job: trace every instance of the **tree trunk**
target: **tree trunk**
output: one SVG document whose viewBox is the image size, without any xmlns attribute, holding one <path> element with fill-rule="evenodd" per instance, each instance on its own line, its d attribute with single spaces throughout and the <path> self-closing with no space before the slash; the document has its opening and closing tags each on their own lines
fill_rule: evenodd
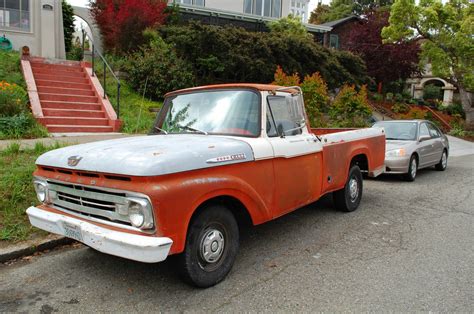
<svg viewBox="0 0 474 314">
<path fill-rule="evenodd" d="M 474 131 L 474 106 L 473 102 L 474 98 L 472 93 L 466 90 L 462 86 L 458 86 L 461 102 L 466 115 L 465 128 L 465 129 L 470 131 Z"/>
</svg>

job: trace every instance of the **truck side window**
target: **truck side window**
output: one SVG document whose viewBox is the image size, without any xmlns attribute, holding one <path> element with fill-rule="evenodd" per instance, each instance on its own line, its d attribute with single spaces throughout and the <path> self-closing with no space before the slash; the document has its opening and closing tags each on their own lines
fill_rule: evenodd
<svg viewBox="0 0 474 314">
<path fill-rule="evenodd" d="M 298 129 L 305 121 L 302 107 L 298 100 L 300 97 L 284 96 L 268 96 L 269 110 L 273 116 L 275 124 L 271 119 L 271 115 L 267 113 L 267 119 L 270 123 L 270 126 L 267 122 L 267 132 L 269 136 L 274 136 L 283 134 L 285 136 L 292 136 L 302 134 L 302 130 Z M 275 126 L 276 124 L 276 133 L 275 130 Z"/>
</svg>

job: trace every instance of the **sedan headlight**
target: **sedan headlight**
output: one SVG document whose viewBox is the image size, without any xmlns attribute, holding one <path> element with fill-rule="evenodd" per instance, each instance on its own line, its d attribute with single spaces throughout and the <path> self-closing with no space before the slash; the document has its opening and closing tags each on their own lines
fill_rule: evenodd
<svg viewBox="0 0 474 314">
<path fill-rule="evenodd" d="M 49 193 L 48 189 L 48 185 L 47 182 L 39 179 L 35 179 L 33 182 L 34 186 L 37 196 L 38 200 L 42 203 L 48 203 L 49 201 L 48 193 Z"/>
<path fill-rule="evenodd" d="M 129 203 L 128 204 L 128 215 L 130 222 L 134 227 L 142 229 L 151 229 L 154 225 L 151 205 L 147 199 L 135 198 L 128 198 Z"/>
<path fill-rule="evenodd" d="M 406 155 L 406 152 L 404 148 L 400 148 L 400 149 L 391 150 L 386 152 L 386 157 L 402 157 Z"/>
</svg>

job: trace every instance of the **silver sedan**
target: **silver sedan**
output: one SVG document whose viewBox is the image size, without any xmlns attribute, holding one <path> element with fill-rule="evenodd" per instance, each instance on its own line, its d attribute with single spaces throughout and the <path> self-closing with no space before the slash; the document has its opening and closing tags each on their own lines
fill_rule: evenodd
<svg viewBox="0 0 474 314">
<path fill-rule="evenodd" d="M 434 166 L 437 170 L 442 171 L 446 170 L 449 151 L 449 143 L 447 138 L 436 125 L 429 121 L 423 120 L 391 120 L 389 121 L 380 121 L 374 124 L 373 127 L 385 128 L 386 138 L 386 154 L 385 159 L 386 173 L 397 174 L 403 174 L 406 180 L 411 181 L 415 181 L 418 169 Z"/>
</svg>

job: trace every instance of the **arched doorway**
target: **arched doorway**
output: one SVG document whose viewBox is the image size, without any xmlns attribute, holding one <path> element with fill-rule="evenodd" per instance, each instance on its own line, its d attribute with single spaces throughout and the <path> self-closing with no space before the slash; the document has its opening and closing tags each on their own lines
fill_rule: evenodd
<svg viewBox="0 0 474 314">
<path fill-rule="evenodd" d="M 94 43 L 95 49 L 102 53 L 103 52 L 102 47 L 102 43 L 99 29 L 95 23 L 92 17 L 88 8 L 82 7 L 73 6 L 74 15 L 78 18 L 79 22 L 85 24 L 85 29 L 90 37 L 91 37 Z"/>
<path fill-rule="evenodd" d="M 453 100 L 454 92 L 456 88 L 445 80 L 437 77 L 422 77 L 414 87 L 414 98 L 427 100 L 430 99 L 437 99 L 442 101 L 444 105 L 448 105 L 452 104 Z"/>
</svg>

